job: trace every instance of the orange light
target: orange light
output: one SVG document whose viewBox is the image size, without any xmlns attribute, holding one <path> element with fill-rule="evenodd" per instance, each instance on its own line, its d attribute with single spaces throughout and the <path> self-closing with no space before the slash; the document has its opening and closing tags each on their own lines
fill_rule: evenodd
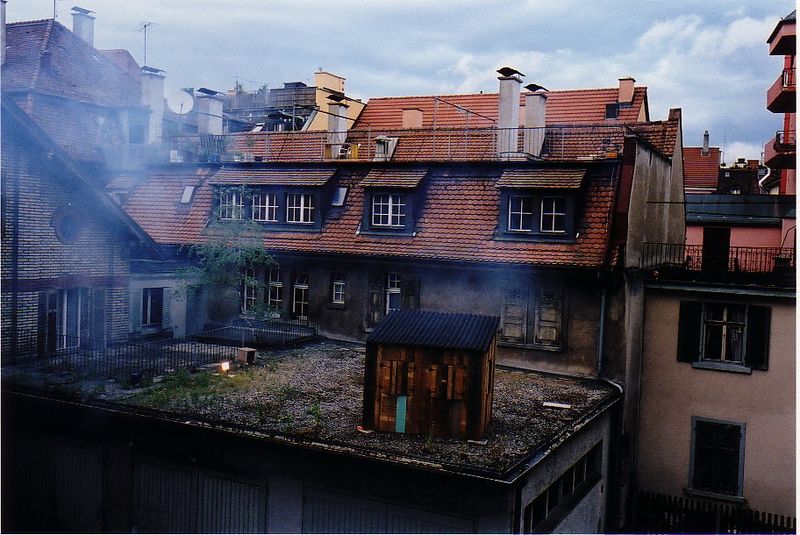
<svg viewBox="0 0 800 535">
<path fill-rule="evenodd" d="M 230 361 L 225 360 L 227 361 L 224 361 L 220 362 L 219 369 L 221 373 L 225 373 L 229 371 L 230 369 Z"/>
</svg>

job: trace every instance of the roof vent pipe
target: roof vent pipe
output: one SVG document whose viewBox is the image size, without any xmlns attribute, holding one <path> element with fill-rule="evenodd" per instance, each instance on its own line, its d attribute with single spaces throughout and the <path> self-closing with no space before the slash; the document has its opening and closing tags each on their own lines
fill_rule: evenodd
<svg viewBox="0 0 800 535">
<path fill-rule="evenodd" d="M 525 88 L 534 91 L 526 95 L 525 112 L 525 127 L 523 139 L 524 152 L 531 156 L 540 157 L 545 135 L 545 129 L 546 107 L 547 95 L 534 89 L 540 87 L 530 84 Z"/>
<path fill-rule="evenodd" d="M 702 150 L 701 152 L 702 156 L 707 156 L 710 154 L 709 141 L 710 138 L 708 130 L 705 130 L 703 137 L 703 145 Z"/>
<path fill-rule="evenodd" d="M 89 46 L 94 47 L 94 25 L 95 17 L 91 14 L 95 12 L 76 6 L 72 6 L 73 29 L 73 33 L 75 34 L 85 41 Z"/>
<path fill-rule="evenodd" d="M 503 67 L 497 71 L 501 76 L 497 77 L 500 82 L 499 88 L 497 148 L 497 156 L 507 158 L 518 154 L 518 146 L 520 102 L 520 90 L 523 74 L 515 69 L 508 67 Z"/>
</svg>

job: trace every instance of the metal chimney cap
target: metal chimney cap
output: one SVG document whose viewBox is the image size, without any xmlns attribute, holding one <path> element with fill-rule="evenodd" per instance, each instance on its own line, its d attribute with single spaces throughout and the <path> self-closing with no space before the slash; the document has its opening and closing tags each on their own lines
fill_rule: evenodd
<svg viewBox="0 0 800 535">
<path fill-rule="evenodd" d="M 532 92 L 543 91 L 549 91 L 548 89 L 542 86 L 537 84 L 532 83 L 527 85 L 524 88 Z"/>
<path fill-rule="evenodd" d="M 77 6 L 74 6 L 70 9 L 74 12 L 79 13 L 85 15 L 89 15 L 96 12 Z"/>
<path fill-rule="evenodd" d="M 509 77 L 514 75 L 525 76 L 524 74 L 517 70 L 511 67 L 502 67 L 496 71 L 496 72 L 505 77 Z"/>
<path fill-rule="evenodd" d="M 217 95 L 222 93 L 222 92 L 202 87 L 196 90 L 196 91 L 203 94 L 208 95 Z"/>
</svg>

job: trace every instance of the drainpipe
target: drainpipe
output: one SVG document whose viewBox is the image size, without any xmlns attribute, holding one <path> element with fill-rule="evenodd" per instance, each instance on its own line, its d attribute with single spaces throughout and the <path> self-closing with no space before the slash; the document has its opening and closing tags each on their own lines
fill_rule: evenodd
<svg viewBox="0 0 800 535">
<path fill-rule="evenodd" d="M 604 284 L 601 289 L 600 312 L 597 358 L 597 373 L 598 379 L 601 375 L 602 371 L 604 344 L 605 326 L 607 288 Z"/>
<path fill-rule="evenodd" d="M 764 177 L 761 178 L 758 182 L 758 184 L 762 191 L 766 191 L 765 186 L 764 188 L 764 183 L 770 176 L 773 168 L 767 167 L 767 172 Z"/>
</svg>

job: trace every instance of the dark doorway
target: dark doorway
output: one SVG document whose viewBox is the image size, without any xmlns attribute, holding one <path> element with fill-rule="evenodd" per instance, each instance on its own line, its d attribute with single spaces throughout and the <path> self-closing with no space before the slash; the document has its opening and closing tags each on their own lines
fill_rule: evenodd
<svg viewBox="0 0 800 535">
<path fill-rule="evenodd" d="M 728 270 L 730 247 L 730 228 L 706 227 L 703 232 L 702 267 L 703 271 L 724 272 Z"/>
</svg>

